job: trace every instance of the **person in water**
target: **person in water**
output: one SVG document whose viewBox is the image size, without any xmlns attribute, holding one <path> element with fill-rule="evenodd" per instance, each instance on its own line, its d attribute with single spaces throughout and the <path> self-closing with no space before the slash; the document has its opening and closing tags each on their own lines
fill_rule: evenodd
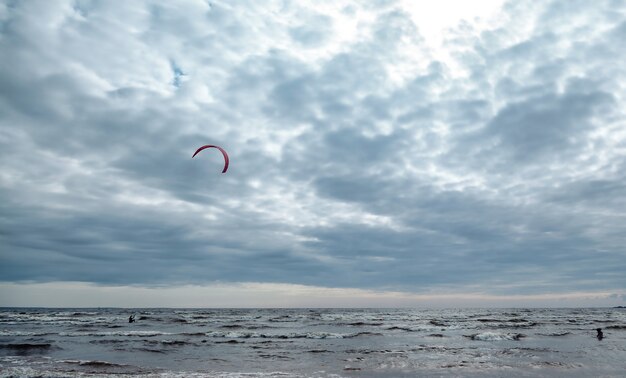
<svg viewBox="0 0 626 378">
<path fill-rule="evenodd" d="M 131 323 L 135 322 L 135 315 L 133 314 L 134 315 L 130 315 L 128 321 L 130 323 Z"/>
<path fill-rule="evenodd" d="M 597 331 L 597 335 L 596 336 L 598 340 L 602 340 L 604 336 L 603 335 L 602 329 L 601 328 L 597 328 L 596 331 Z"/>
</svg>

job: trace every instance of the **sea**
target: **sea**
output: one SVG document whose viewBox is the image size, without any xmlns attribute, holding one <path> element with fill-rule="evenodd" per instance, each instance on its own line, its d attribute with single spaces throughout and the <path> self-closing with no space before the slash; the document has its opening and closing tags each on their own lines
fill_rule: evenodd
<svg viewBox="0 0 626 378">
<path fill-rule="evenodd" d="M 127 376 L 150 377 L 280 377 L 614 377 L 626 377 L 626 308 L 537 309 L 533 308 L 487 309 L 230 309 L 12 308 L 0 308 L 0 377 L 110 377 Z M 597 328 L 601 328 L 604 338 L 597 339 Z M 127 322 L 130 315 L 135 315 L 136 322 Z"/>
</svg>

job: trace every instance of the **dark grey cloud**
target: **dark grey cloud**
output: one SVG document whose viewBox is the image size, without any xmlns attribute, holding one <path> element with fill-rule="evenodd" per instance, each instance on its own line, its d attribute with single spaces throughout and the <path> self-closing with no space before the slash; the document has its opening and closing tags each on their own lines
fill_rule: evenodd
<svg viewBox="0 0 626 378">
<path fill-rule="evenodd" d="M 579 147 L 584 144 L 587 138 L 585 133 L 593 130 L 592 118 L 608 110 L 615 104 L 611 95 L 604 92 L 593 92 L 591 93 L 570 93 L 560 96 L 551 95 L 532 98 L 520 103 L 512 103 L 501 109 L 476 138 L 483 140 L 496 139 L 496 148 L 501 149 L 514 160 L 522 163 L 539 159 L 543 161 L 547 155 L 560 155 L 566 153 L 569 149 Z"/>
<path fill-rule="evenodd" d="M 376 289 L 480 291 L 502 294 L 616 290 L 624 287 L 624 199 L 625 175 L 622 90 L 625 82 L 623 33 L 626 22 L 623 2 L 507 2 L 500 23 L 481 29 L 466 22 L 447 32 L 448 61 L 426 44 L 409 13 L 396 2 L 307 9 L 294 3 L 196 3 L 163 4 L 51 1 L 40 7 L 18 1 L 0 12 L 0 157 L 3 171 L 0 175 L 0 271 L 3 281 L 75 281 L 140 285 L 221 282 L 273 282 Z M 194 149 L 206 143 L 223 145 L 232 157 L 229 172 L 221 175 L 221 156 L 208 150 L 191 160 Z M 342 27 L 355 20 L 354 35 L 342 34 Z"/>
</svg>

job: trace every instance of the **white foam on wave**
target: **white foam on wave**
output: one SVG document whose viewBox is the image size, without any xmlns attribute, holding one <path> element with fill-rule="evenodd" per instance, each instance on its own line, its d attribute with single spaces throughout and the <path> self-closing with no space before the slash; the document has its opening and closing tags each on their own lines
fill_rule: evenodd
<svg viewBox="0 0 626 378">
<path fill-rule="evenodd" d="M 284 372 L 180 372 L 175 372 L 170 371 L 144 374 L 132 374 L 133 377 L 142 378 L 185 378 L 189 377 L 194 378 L 294 378 L 342 378 L 341 375 L 321 371 L 304 374 Z M 0 370 L 0 378 L 19 377 L 55 377 L 59 376 L 66 377 L 94 377 L 94 373 L 70 372 L 64 372 L 62 373 L 57 370 L 39 369 L 31 367 L 12 366 L 5 369 Z M 103 378 L 120 378 L 120 373 L 98 373 L 96 377 Z"/>
<path fill-rule="evenodd" d="M 158 374 L 158 376 L 164 378 L 178 378 L 189 377 L 198 378 L 202 377 L 207 378 L 258 378 L 256 377 L 265 378 L 342 378 L 343 376 L 336 374 L 320 371 L 305 374 L 285 372 L 222 372 L 200 373 L 175 372 Z"/>
<path fill-rule="evenodd" d="M 344 334 L 324 332 L 291 333 L 285 334 L 269 334 L 254 332 L 238 332 L 234 331 L 224 332 L 215 331 L 213 332 L 207 332 L 206 337 L 223 338 L 257 338 L 280 339 L 296 339 L 300 338 L 313 339 L 338 339 L 350 337 L 354 337 L 356 334 Z"/>
<path fill-rule="evenodd" d="M 27 336 L 31 337 L 36 336 L 43 336 L 56 334 L 57 333 L 49 332 L 30 332 L 18 331 L 0 330 L 0 336 L 7 336 L 11 337 L 18 336 Z"/>
<path fill-rule="evenodd" d="M 6 313 L 3 320 L 3 324 L 20 324 L 24 323 L 35 324 L 88 324 L 106 323 L 118 320 L 122 318 L 115 316 L 108 316 L 100 315 L 96 316 L 97 313 L 78 313 L 62 312 L 60 313 Z"/>
<path fill-rule="evenodd" d="M 100 337 L 113 336 L 144 337 L 148 337 L 164 335 L 172 335 L 173 333 L 164 332 L 158 331 L 108 331 L 106 332 L 62 332 L 58 334 L 61 336 L 76 337 L 93 336 Z"/>
<path fill-rule="evenodd" d="M 59 363 L 73 364 L 83 366 L 88 366 L 90 365 L 108 367 L 127 367 L 132 365 L 120 364 L 118 364 L 104 361 L 94 360 L 61 360 L 57 362 L 61 362 Z"/>
<path fill-rule="evenodd" d="M 475 334 L 474 335 L 466 336 L 473 340 L 488 341 L 511 340 L 518 340 L 523 337 L 525 337 L 525 335 L 518 333 L 508 333 L 486 332 Z"/>
</svg>

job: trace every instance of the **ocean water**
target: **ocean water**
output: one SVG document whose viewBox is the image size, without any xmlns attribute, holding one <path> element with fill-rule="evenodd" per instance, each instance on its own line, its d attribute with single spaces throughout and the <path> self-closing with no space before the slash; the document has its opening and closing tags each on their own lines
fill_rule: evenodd
<svg viewBox="0 0 626 378">
<path fill-rule="evenodd" d="M 626 377 L 626 309 L 610 308 L 592 309 L 228 309 L 34 309 L 4 308 L 0 310 L 0 377 L 104 377 L 124 375 L 155 377 L 412 377 L 420 376 L 508 377 L 560 376 L 565 377 Z M 605 337 L 602 341 L 596 338 L 596 328 L 602 328 Z M 136 314 L 136 323 L 128 323 L 129 314 Z"/>
</svg>

